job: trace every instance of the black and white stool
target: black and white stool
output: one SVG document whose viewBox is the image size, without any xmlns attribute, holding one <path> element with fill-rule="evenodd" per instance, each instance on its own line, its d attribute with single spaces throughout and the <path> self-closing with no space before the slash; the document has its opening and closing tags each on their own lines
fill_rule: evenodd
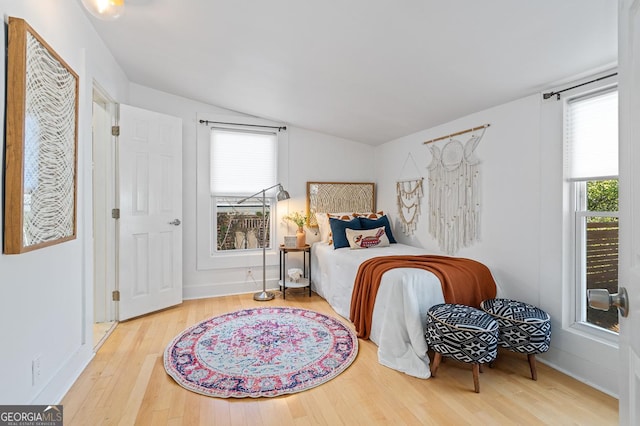
<svg viewBox="0 0 640 426">
<path fill-rule="evenodd" d="M 497 354 L 498 324 L 492 317 L 481 310 L 460 304 L 445 304 L 435 305 L 428 310 L 425 334 L 426 341 L 430 348 L 434 350 L 435 355 L 430 374 L 435 377 L 440 363 L 443 356 L 452 358 L 463 362 L 472 364 L 474 387 L 475 392 L 479 394 L 479 379 L 480 365 L 495 360 Z"/>
<path fill-rule="evenodd" d="M 509 299 L 490 299 L 481 302 L 481 309 L 496 319 L 499 326 L 499 336 L 498 345 L 512 351 L 527 354 L 530 367 L 531 379 L 537 380 L 536 360 L 535 355 L 549 350 L 551 330 L 550 316 L 544 311 L 532 305 Z"/>
</svg>

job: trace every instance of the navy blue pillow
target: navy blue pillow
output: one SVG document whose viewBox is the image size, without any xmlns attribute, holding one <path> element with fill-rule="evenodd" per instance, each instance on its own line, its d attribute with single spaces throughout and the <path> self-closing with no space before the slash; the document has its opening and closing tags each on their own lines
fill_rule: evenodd
<svg viewBox="0 0 640 426">
<path fill-rule="evenodd" d="M 329 218 L 330 228 L 331 228 L 333 244 L 335 249 L 346 247 L 349 247 L 349 243 L 347 239 L 345 230 L 348 228 L 351 229 L 362 229 L 361 224 L 358 217 L 348 221 L 333 218 Z"/>
<path fill-rule="evenodd" d="M 385 227 L 385 232 L 388 238 L 390 243 L 397 243 L 392 233 L 390 224 L 387 216 L 386 215 L 376 219 L 372 219 L 361 217 L 359 217 L 361 228 L 365 230 L 377 228 L 383 226 Z"/>
</svg>

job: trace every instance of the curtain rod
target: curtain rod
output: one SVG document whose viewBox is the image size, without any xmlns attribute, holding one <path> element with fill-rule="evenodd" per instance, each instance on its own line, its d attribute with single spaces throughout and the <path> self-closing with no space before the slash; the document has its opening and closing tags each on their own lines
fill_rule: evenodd
<svg viewBox="0 0 640 426">
<path fill-rule="evenodd" d="M 557 100 L 560 100 L 560 94 L 566 91 L 567 91 L 592 83 L 605 79 L 612 77 L 617 75 L 617 73 L 613 73 L 608 75 L 583 83 L 564 89 L 557 91 L 548 92 L 543 94 L 543 99 L 548 99 L 553 96 L 555 95 L 557 96 Z"/>
<path fill-rule="evenodd" d="M 205 120 L 200 119 L 198 123 L 207 125 L 211 124 L 234 125 L 241 126 L 254 127 L 269 128 L 276 129 L 279 131 L 283 130 L 287 130 L 287 126 L 273 126 L 263 125 L 247 124 L 239 123 L 221 122 Z"/>
<path fill-rule="evenodd" d="M 446 139 L 463 134 L 490 127 L 490 124 L 485 124 L 480 126 L 461 131 L 447 135 L 427 141 L 426 141 L 422 144 L 429 144 L 438 141 Z"/>
</svg>

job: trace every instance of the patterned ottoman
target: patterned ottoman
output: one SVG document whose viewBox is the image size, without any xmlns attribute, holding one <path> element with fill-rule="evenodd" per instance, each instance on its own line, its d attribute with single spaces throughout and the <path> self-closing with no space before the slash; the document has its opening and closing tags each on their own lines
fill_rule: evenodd
<svg viewBox="0 0 640 426">
<path fill-rule="evenodd" d="M 530 304 L 508 299 L 491 299 L 481 302 L 481 309 L 496 318 L 499 326 L 499 338 L 498 345 L 512 351 L 527 354 L 530 367 L 531 378 L 537 381 L 537 376 L 535 355 L 548 351 L 550 343 L 551 329 L 550 316 L 544 311 Z"/>
<path fill-rule="evenodd" d="M 497 355 L 498 325 L 493 317 L 478 309 L 460 304 L 443 304 L 433 305 L 428 311 L 425 335 L 427 343 L 434 351 L 435 355 L 430 374 L 435 378 L 442 356 L 453 358 L 459 361 L 472 364 L 474 387 L 475 392 L 479 394 L 479 378 L 480 364 L 494 361 Z"/>
</svg>

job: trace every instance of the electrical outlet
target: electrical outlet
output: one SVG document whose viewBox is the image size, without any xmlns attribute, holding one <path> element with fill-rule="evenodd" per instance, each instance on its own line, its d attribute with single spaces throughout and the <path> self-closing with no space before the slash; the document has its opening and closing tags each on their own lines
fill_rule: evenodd
<svg viewBox="0 0 640 426">
<path fill-rule="evenodd" d="M 42 375 L 42 362 L 41 355 L 37 355 L 32 361 L 32 385 L 36 385 L 40 382 Z"/>
</svg>

